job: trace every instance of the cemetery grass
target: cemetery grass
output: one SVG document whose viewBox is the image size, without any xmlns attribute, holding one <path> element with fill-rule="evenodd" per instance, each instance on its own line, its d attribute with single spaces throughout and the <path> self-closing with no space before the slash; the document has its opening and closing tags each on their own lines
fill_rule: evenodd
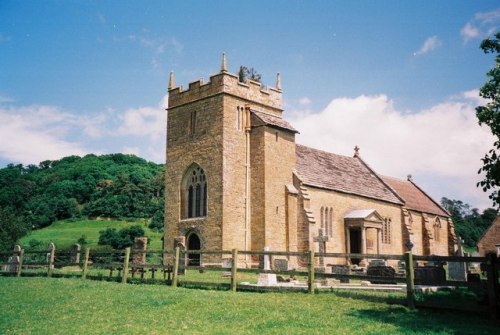
<svg viewBox="0 0 500 335">
<path fill-rule="evenodd" d="M 81 247 L 102 248 L 102 246 L 98 246 L 99 232 L 108 228 L 114 228 L 118 230 L 132 226 L 137 224 L 141 225 L 149 239 L 149 249 L 161 250 L 162 246 L 162 240 L 161 242 L 162 233 L 153 231 L 148 228 L 148 220 L 139 219 L 135 220 L 93 220 L 84 219 L 80 220 L 69 220 L 57 221 L 49 226 L 42 229 L 32 231 L 29 235 L 23 237 L 19 242 L 24 248 L 29 248 L 30 240 L 40 241 L 43 248 L 47 247 L 50 242 L 54 243 L 58 249 L 68 249 L 72 244 L 77 243 L 78 239 L 84 236 L 86 244 Z"/>
<path fill-rule="evenodd" d="M 313 295 L 298 293 L 254 293 L 195 290 L 162 286 L 135 285 L 74 279 L 0 277 L 1 306 L 0 311 L 0 333 L 5 334 L 252 334 L 260 333 L 265 334 L 489 334 L 498 333 L 500 329 L 485 316 L 455 312 L 424 310 L 412 311 L 403 306 L 386 304 L 383 300 L 388 297 L 388 293 L 358 293 L 348 294 L 324 293 Z"/>
</svg>

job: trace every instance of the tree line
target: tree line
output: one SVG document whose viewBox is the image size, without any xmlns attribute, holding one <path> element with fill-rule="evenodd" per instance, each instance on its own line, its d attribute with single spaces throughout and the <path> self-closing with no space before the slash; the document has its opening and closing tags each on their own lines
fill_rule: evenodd
<svg viewBox="0 0 500 335">
<path fill-rule="evenodd" d="M 117 153 L 99 156 L 90 154 L 83 157 L 71 156 L 52 161 L 46 160 L 37 165 L 10 164 L 0 170 L 0 249 L 10 249 L 17 239 L 28 233 L 32 229 L 44 228 L 57 220 L 85 217 L 90 218 L 102 217 L 121 218 L 152 218 L 151 228 L 163 228 L 164 196 L 164 165 L 149 162 L 136 156 Z"/>
</svg>

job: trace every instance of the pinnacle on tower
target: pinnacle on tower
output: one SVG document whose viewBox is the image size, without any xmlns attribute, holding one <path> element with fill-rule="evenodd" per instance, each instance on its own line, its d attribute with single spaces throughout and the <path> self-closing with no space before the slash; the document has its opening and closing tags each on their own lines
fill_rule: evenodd
<svg viewBox="0 0 500 335">
<path fill-rule="evenodd" d="M 227 65 L 226 56 L 224 52 L 222 54 L 221 71 L 222 72 L 227 72 Z"/>
<path fill-rule="evenodd" d="M 174 88 L 174 74 L 172 70 L 170 73 L 169 82 L 168 89 L 170 90 Z"/>
<path fill-rule="evenodd" d="M 276 88 L 277 90 L 281 90 L 281 82 L 280 73 L 278 72 L 276 76 Z"/>
</svg>

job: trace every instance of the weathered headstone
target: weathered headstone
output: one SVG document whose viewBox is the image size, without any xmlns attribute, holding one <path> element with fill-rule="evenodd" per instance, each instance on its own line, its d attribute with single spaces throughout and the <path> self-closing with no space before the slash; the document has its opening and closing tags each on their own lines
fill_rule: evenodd
<svg viewBox="0 0 500 335">
<path fill-rule="evenodd" d="M 178 236 L 174 238 L 174 247 L 179 247 L 180 251 L 179 267 L 178 274 L 184 275 L 185 273 L 185 268 L 187 265 L 187 261 L 186 254 L 182 251 L 186 251 L 185 236 Z"/>
<path fill-rule="evenodd" d="M 385 260 L 381 259 L 371 259 L 369 262 L 369 263 L 368 267 L 381 266 L 386 266 L 386 264 Z"/>
<path fill-rule="evenodd" d="M 389 266 L 368 266 L 367 271 L 367 276 L 370 276 L 381 277 L 383 278 L 371 279 L 370 278 L 370 282 L 374 284 L 396 284 L 396 281 L 394 280 L 395 276 L 395 269 Z"/>
<path fill-rule="evenodd" d="M 440 285 L 446 282 L 446 274 L 443 266 L 425 266 L 423 267 L 415 267 L 414 272 L 415 284 L 426 285 Z"/>
<path fill-rule="evenodd" d="M 146 254 L 145 252 L 147 248 L 147 237 L 136 237 L 134 240 L 134 248 L 133 246 L 134 252 L 132 258 L 132 264 L 135 266 L 140 265 L 144 265 L 146 262 Z"/>
<path fill-rule="evenodd" d="M 313 238 L 313 241 L 318 243 L 320 245 L 319 246 L 318 250 L 320 254 L 326 253 L 326 242 L 330 241 L 329 240 L 328 236 L 326 236 L 323 234 L 323 230 L 321 227 L 318 232 L 318 236 Z M 320 255 L 319 258 L 319 264 L 320 266 L 324 266 L 324 256 Z"/>
<path fill-rule="evenodd" d="M 232 259 L 230 258 L 223 258 L 222 261 L 222 268 L 227 269 L 223 272 L 222 276 L 225 277 L 231 277 L 232 261 Z"/>
<path fill-rule="evenodd" d="M 467 279 L 467 271 L 465 262 L 448 262 L 448 275 L 450 280 L 455 281 L 466 281 Z M 456 252 L 456 256 L 463 257 L 464 255 L 462 247 L 463 240 L 459 237 L 458 240 L 458 248 Z"/>
<path fill-rule="evenodd" d="M 257 285 L 260 286 L 272 286 L 277 285 L 277 279 L 276 274 L 272 273 L 260 273 L 259 276 Z"/>
<path fill-rule="evenodd" d="M 55 251 L 56 247 L 55 247 L 54 243 L 51 242 L 48 247 L 49 253 L 47 253 L 47 261 L 49 268 L 50 269 L 54 269 Z"/>
<path fill-rule="evenodd" d="M 70 247 L 70 260 L 71 264 L 79 264 L 80 262 L 80 256 L 81 248 L 80 244 L 76 243 Z"/>
<path fill-rule="evenodd" d="M 348 265 L 332 265 L 332 274 L 343 275 L 349 275 L 350 273 L 350 266 Z M 349 283 L 349 277 L 340 277 L 340 282 L 343 283 Z"/>
<path fill-rule="evenodd" d="M 267 255 L 263 255 L 263 267 L 264 273 L 260 273 L 259 275 L 258 282 L 257 284 L 261 286 L 269 286 L 276 285 L 277 283 L 277 278 L 275 273 L 269 273 L 270 270 L 271 272 L 270 259 L 270 255 L 265 254 Z M 264 251 L 266 252 L 270 251 L 270 249 L 268 246 L 264 247 Z"/>
<path fill-rule="evenodd" d="M 7 264 L 4 265 L 2 270 L 7 273 L 16 273 L 18 272 L 18 268 L 20 264 L 20 257 L 21 247 L 17 244 L 14 248 L 13 256 L 9 257 L 7 261 Z"/>
<path fill-rule="evenodd" d="M 270 256 L 266 254 L 266 255 L 263 256 L 263 270 L 265 271 L 269 271 L 271 270 L 270 263 Z M 264 246 L 264 251 L 266 252 L 270 251 L 270 249 L 267 245 L 265 248 Z"/>
<path fill-rule="evenodd" d="M 275 271 L 280 272 L 284 271 L 288 271 L 288 260 L 284 259 L 275 259 L 274 262 L 274 267 Z"/>
</svg>

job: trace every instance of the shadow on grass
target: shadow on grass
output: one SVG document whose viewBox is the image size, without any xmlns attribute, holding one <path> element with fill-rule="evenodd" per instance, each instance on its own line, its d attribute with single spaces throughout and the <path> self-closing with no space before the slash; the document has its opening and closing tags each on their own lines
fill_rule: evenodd
<svg viewBox="0 0 500 335">
<path fill-rule="evenodd" d="M 496 334 L 500 333 L 500 329 L 499 324 L 489 320 L 486 315 L 469 314 L 460 312 L 421 310 L 411 310 L 402 306 L 393 306 L 392 308 L 379 310 L 373 309 L 361 309 L 350 312 L 350 316 L 366 320 L 367 325 L 371 322 L 380 322 L 386 324 L 390 324 L 398 328 L 398 333 L 423 333 L 430 334 L 434 333 L 447 334 Z"/>
<path fill-rule="evenodd" d="M 319 294 L 333 294 L 339 297 L 347 298 L 378 303 L 386 303 L 395 304 L 406 305 L 406 295 L 399 293 L 378 293 L 362 291 L 335 290 L 334 290 L 328 292 L 322 292 Z"/>
</svg>

